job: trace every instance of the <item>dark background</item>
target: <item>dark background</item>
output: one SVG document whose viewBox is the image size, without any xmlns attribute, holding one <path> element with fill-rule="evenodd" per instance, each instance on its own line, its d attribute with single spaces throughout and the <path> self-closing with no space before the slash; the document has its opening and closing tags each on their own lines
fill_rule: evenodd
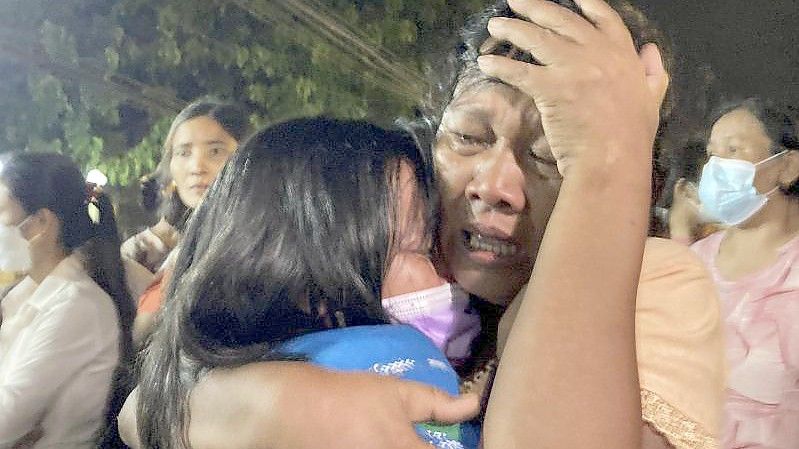
<svg viewBox="0 0 799 449">
<path fill-rule="evenodd" d="M 695 0 L 636 0 L 637 4 L 653 19 L 672 41 L 675 55 L 680 65 L 679 72 L 685 76 L 696 76 L 706 65 L 716 77 L 711 88 L 719 94 L 734 96 L 764 96 L 776 101 L 799 106 L 799 0 Z"/>
</svg>

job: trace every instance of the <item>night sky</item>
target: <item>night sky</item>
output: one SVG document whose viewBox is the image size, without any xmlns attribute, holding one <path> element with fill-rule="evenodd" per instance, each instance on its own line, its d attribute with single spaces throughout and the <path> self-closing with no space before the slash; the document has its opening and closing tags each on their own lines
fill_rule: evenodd
<svg viewBox="0 0 799 449">
<path fill-rule="evenodd" d="M 701 64 L 708 65 L 717 79 L 713 88 L 730 96 L 763 96 L 799 107 L 799 0 L 632 0 L 653 19 L 672 41 L 675 54 L 680 59 L 680 71 L 690 74 L 692 70 L 698 72 Z"/>
</svg>

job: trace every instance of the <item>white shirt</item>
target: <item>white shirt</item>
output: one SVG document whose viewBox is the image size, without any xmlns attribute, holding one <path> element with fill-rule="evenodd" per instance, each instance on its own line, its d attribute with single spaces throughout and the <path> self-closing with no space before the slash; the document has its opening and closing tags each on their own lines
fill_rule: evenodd
<svg viewBox="0 0 799 449">
<path fill-rule="evenodd" d="M 34 445 L 35 449 L 53 448 L 86 449 L 93 447 L 95 434 L 103 424 L 107 399 L 114 371 L 119 359 L 118 334 L 118 316 L 112 300 L 86 273 L 79 256 L 73 255 L 62 261 L 39 285 L 28 276 L 11 290 L 2 302 L 2 323 L 0 327 L 0 449 L 10 448 L 39 424 L 45 435 Z"/>
</svg>

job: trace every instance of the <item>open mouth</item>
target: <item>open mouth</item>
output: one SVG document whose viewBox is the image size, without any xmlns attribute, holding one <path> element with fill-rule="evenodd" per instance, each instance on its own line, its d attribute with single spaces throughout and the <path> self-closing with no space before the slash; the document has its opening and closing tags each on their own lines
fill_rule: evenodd
<svg viewBox="0 0 799 449">
<path fill-rule="evenodd" d="M 472 252 L 485 252 L 490 253 L 495 257 L 512 257 L 519 253 L 519 245 L 506 239 L 499 238 L 485 235 L 475 231 L 463 231 L 463 240 L 465 248 Z"/>
</svg>

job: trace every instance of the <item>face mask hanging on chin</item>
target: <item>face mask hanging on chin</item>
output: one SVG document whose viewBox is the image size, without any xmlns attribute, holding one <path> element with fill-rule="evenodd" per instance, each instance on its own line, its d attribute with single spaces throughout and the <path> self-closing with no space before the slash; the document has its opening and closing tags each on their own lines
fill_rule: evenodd
<svg viewBox="0 0 799 449">
<path fill-rule="evenodd" d="M 754 186 L 754 178 L 757 170 L 757 166 L 786 154 L 786 150 L 754 164 L 747 161 L 723 158 L 712 156 L 703 168 L 698 190 L 702 214 L 710 220 L 717 221 L 729 226 L 735 226 L 744 222 L 753 216 L 765 206 L 770 195 L 777 191 L 779 187 L 775 187 L 765 194 L 760 194 Z"/>
<path fill-rule="evenodd" d="M 23 235 L 20 229 L 27 219 L 18 225 L 0 225 L 0 286 L 9 285 L 17 281 L 19 277 L 28 273 L 32 266 L 32 260 L 30 247 L 30 243 Z"/>
<path fill-rule="evenodd" d="M 455 284 L 444 284 L 444 285 L 406 294 L 385 298 L 381 301 L 392 322 L 407 324 L 417 329 L 433 341 L 446 355 L 451 362 L 465 359 L 469 356 L 472 342 L 480 332 L 480 319 L 476 311 L 471 310 L 469 303 L 469 295 Z"/>
</svg>

